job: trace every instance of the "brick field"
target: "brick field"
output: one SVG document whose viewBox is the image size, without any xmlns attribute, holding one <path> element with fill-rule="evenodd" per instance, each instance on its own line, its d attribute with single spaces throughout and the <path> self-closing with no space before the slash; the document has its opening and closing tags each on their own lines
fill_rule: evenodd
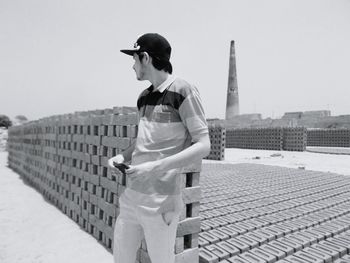
<svg viewBox="0 0 350 263">
<path fill-rule="evenodd" d="M 178 225 L 175 249 L 177 263 L 192 263 L 199 262 L 221 263 L 234 262 L 334 262 L 343 258 L 344 263 L 350 250 L 350 177 L 334 174 L 252 164 L 204 164 L 201 171 L 199 163 L 182 170 L 182 191 L 185 205 Z M 126 107 L 100 112 L 71 114 L 51 117 L 11 128 L 9 132 L 8 149 L 9 167 L 21 175 L 21 177 L 95 238 L 111 252 L 113 245 L 113 230 L 115 221 L 119 213 L 118 199 L 125 189 L 127 178 L 123 175 L 108 167 L 107 162 L 109 158 L 126 149 L 135 139 L 137 132 L 138 115 Z M 210 126 L 212 149 L 209 159 L 223 159 L 224 155 L 226 131 L 223 127 Z M 279 149 L 283 146 L 295 150 L 305 146 L 305 129 L 288 131 L 279 129 L 278 136 L 283 134 L 287 141 L 278 140 Z M 150 263 L 145 240 L 143 240 L 137 256 L 137 263 Z M 256 138 L 266 132 L 259 129 Z"/>
<path fill-rule="evenodd" d="M 200 210 L 201 228 L 199 235 L 199 250 L 200 262 L 220 263 L 236 262 L 350 262 L 350 186 L 350 177 L 336 174 L 252 164 L 203 164 L 200 182 L 202 193 Z"/>
</svg>

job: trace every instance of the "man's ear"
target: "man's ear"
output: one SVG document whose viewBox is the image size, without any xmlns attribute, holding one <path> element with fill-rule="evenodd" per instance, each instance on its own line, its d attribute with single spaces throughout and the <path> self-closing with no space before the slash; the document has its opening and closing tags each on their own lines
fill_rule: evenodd
<svg viewBox="0 0 350 263">
<path fill-rule="evenodd" d="M 148 64 L 150 62 L 151 58 L 147 52 L 143 52 L 144 56 L 143 54 L 142 62 L 145 64 Z"/>
</svg>

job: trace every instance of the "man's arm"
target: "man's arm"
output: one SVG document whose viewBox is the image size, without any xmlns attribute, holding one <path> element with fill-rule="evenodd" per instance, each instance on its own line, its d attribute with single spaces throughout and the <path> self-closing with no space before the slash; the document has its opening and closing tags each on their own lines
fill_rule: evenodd
<svg viewBox="0 0 350 263">
<path fill-rule="evenodd" d="M 202 134 L 196 142 L 189 147 L 180 152 L 176 154 L 160 160 L 156 161 L 155 170 L 164 171 L 176 168 L 184 167 L 194 163 L 200 160 L 209 155 L 210 151 L 210 140 L 208 134 Z"/>
<path fill-rule="evenodd" d="M 209 134 L 207 133 L 199 136 L 198 137 L 197 141 L 189 147 L 178 153 L 168 157 L 159 160 L 148 162 L 134 166 L 130 166 L 130 169 L 126 170 L 127 174 L 134 176 L 142 175 L 146 173 L 151 173 L 155 171 L 166 171 L 171 169 L 185 167 L 200 160 L 205 157 L 209 155 L 210 151 L 210 143 Z"/>
</svg>

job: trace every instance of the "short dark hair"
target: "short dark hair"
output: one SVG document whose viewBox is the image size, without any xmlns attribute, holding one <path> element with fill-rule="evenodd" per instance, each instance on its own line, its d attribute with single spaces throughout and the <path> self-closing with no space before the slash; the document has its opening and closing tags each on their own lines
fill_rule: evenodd
<svg viewBox="0 0 350 263">
<path fill-rule="evenodd" d="M 170 73 L 168 74 L 172 74 L 172 70 L 173 71 L 171 63 L 168 61 L 163 60 L 159 59 L 151 54 L 149 54 L 152 58 L 152 64 L 156 69 L 161 70 L 165 70 L 163 71 Z M 140 61 L 142 60 L 144 56 L 144 52 L 139 52 L 141 53 L 137 53 L 138 57 L 139 57 Z"/>
</svg>

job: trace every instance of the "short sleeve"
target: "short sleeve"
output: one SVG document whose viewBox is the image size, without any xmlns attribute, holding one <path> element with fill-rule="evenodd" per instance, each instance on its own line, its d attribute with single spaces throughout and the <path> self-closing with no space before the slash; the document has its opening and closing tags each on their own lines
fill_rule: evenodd
<svg viewBox="0 0 350 263">
<path fill-rule="evenodd" d="M 193 141 L 197 141 L 200 136 L 208 133 L 208 127 L 205 116 L 199 92 L 195 87 L 191 86 L 190 88 L 186 89 L 185 96 L 179 108 L 179 114 L 181 119 L 183 123 L 187 128 L 191 136 Z"/>
</svg>

